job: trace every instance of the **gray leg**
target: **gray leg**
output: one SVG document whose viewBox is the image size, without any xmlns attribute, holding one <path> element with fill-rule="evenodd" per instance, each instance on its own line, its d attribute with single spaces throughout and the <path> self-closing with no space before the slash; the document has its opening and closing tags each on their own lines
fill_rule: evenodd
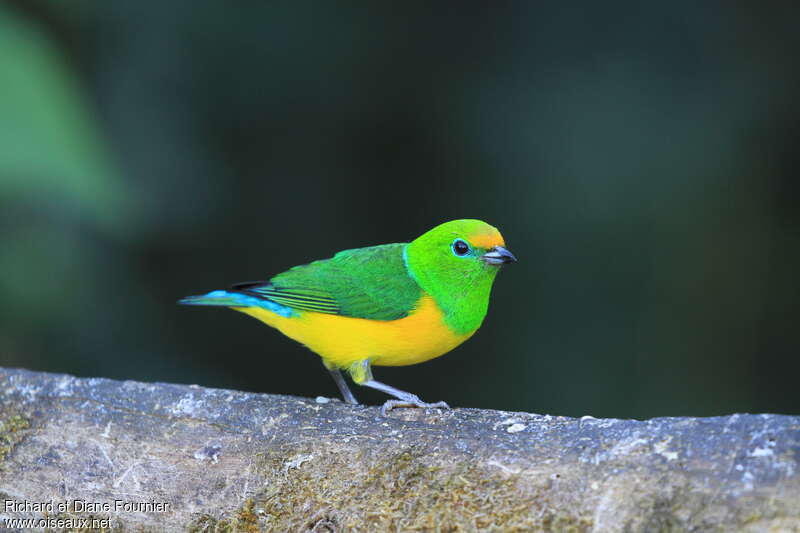
<svg viewBox="0 0 800 533">
<path fill-rule="evenodd" d="M 358 402 L 348 387 L 346 382 L 339 369 L 328 367 L 327 363 L 326 366 L 339 389 L 346 403 L 356 405 L 358 404 Z"/>
<path fill-rule="evenodd" d="M 393 387 L 374 380 L 369 380 L 358 384 L 365 386 L 384 392 L 393 396 L 398 399 L 392 400 L 387 400 L 381 408 L 381 415 L 386 416 L 388 411 L 396 407 L 406 407 L 437 408 L 450 409 L 449 405 L 443 401 L 432 403 L 422 402 L 419 397 L 411 393 L 397 389 Z"/>
<path fill-rule="evenodd" d="M 427 407 L 449 409 L 450 407 L 445 402 L 427 403 L 421 401 L 418 396 L 395 388 L 380 382 L 374 380 L 372 375 L 370 362 L 368 359 L 352 364 L 349 370 L 352 378 L 357 384 L 375 389 L 386 393 L 398 399 L 394 400 L 387 400 L 381 408 L 381 415 L 386 416 L 388 411 L 396 407 Z"/>
<path fill-rule="evenodd" d="M 449 405 L 443 401 L 432 403 L 422 402 L 419 397 L 411 393 L 404 391 L 398 389 L 380 382 L 371 379 L 358 384 L 365 386 L 384 392 L 396 398 L 395 400 L 387 400 L 381 408 L 381 415 L 386 416 L 388 411 L 396 407 L 416 407 L 427 408 L 425 407 L 435 408 L 450 409 Z"/>
</svg>

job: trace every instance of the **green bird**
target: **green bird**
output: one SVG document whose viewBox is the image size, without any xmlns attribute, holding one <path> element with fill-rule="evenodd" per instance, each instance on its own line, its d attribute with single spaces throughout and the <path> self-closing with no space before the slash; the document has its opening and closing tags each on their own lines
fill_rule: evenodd
<svg viewBox="0 0 800 533">
<path fill-rule="evenodd" d="M 487 311 L 491 288 L 500 266 L 516 261 L 497 229 L 480 220 L 464 219 L 443 223 L 409 243 L 395 243 L 342 251 L 330 258 L 291 268 L 267 281 L 238 283 L 227 289 L 181 299 L 180 304 L 222 306 L 251 315 L 307 347 L 321 357 L 347 403 L 358 404 L 340 372 L 346 369 L 355 383 L 382 391 L 394 397 L 382 406 L 382 414 L 395 407 L 404 406 L 450 408 L 445 402 L 425 403 L 417 396 L 372 379 L 371 366 L 404 366 L 423 362 L 447 353 L 471 337 L 481 325 Z"/>
</svg>

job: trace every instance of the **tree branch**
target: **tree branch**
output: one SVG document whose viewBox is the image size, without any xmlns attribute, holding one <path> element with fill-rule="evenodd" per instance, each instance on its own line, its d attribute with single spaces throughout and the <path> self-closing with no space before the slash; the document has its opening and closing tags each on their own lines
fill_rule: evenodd
<svg viewBox="0 0 800 533">
<path fill-rule="evenodd" d="M 382 419 L 376 407 L 350 406 L 338 402 L 167 384 L 92 379 L 0 368 L 0 519 L 27 517 L 109 520 L 111 528 L 140 531 L 468 531 L 479 529 L 502 531 L 800 531 L 800 416 L 740 415 L 710 418 L 663 418 L 644 421 L 561 417 L 473 409 L 439 410 L 399 409 Z M 52 502 L 53 508 L 38 511 L 31 506 Z"/>
</svg>

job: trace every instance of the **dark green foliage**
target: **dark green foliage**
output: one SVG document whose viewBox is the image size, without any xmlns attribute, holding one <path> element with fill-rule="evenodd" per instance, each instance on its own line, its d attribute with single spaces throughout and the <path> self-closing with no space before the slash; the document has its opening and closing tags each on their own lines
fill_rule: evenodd
<svg viewBox="0 0 800 533">
<path fill-rule="evenodd" d="M 601 2 L 545 3 L 377 3 L 352 8 L 340 3 L 249 3 L 234 10 L 225 2 L 68 2 L 8 0 L 0 8 L 0 365 L 151 381 L 172 381 L 305 396 L 336 393 L 327 375 L 310 371 L 307 349 L 233 313 L 182 309 L 175 300 L 239 280 L 261 280 L 308 260 L 375 243 L 408 242 L 440 222 L 473 216 L 498 226 L 520 262 L 500 274 L 481 332 L 451 354 L 418 367 L 386 369 L 380 378 L 426 397 L 445 398 L 454 405 L 598 416 L 710 415 L 742 411 L 800 412 L 800 373 L 798 148 L 800 77 L 796 3 Z"/>
</svg>

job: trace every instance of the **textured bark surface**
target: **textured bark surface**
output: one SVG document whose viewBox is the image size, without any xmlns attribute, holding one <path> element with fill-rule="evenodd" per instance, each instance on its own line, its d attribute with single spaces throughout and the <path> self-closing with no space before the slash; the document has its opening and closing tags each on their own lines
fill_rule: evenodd
<svg viewBox="0 0 800 533">
<path fill-rule="evenodd" d="M 0 368 L 0 517 L 108 518 L 116 531 L 599 531 L 800 531 L 800 416 L 740 415 L 710 418 L 661 418 L 647 421 L 560 417 L 470 409 L 448 411 L 400 409 L 381 419 L 377 407 L 348 406 L 339 402 L 229 391 L 179 385 L 89 379 Z M 31 505 L 53 502 L 53 510 L 9 509 L 27 502 Z M 150 504 L 143 513 L 128 506 Z"/>
</svg>

